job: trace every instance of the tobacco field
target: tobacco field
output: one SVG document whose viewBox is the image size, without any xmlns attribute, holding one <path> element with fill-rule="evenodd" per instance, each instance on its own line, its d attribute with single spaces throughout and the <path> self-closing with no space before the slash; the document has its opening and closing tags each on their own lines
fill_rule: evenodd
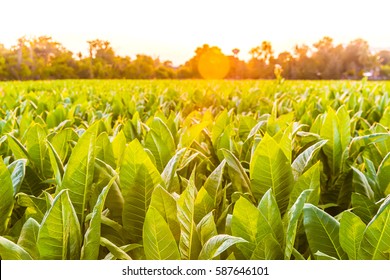
<svg viewBox="0 0 390 280">
<path fill-rule="evenodd" d="M 39 82 L 0 82 L 0 259 L 94 260 L 98 259 L 153 260 L 177 259 L 188 260 L 206 259 L 311 260 L 363 260 L 390 259 L 390 82 L 352 81 L 142 81 L 100 80 L 84 81 L 67 80 Z"/>
</svg>

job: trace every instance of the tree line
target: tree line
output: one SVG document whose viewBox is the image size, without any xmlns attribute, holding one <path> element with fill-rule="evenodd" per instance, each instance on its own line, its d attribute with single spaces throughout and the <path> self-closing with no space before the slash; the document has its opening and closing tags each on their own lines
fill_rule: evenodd
<svg viewBox="0 0 390 280">
<path fill-rule="evenodd" d="M 287 79 L 359 79 L 364 76 L 368 76 L 373 79 L 390 79 L 390 50 L 384 50 L 376 52 L 371 51 L 368 42 L 362 39 L 357 39 L 345 45 L 340 44 L 336 45 L 331 37 L 324 37 L 312 45 L 296 45 L 291 53 L 287 51 L 275 55 L 271 42 L 265 41 L 250 50 L 250 58 L 247 62 L 238 57 L 240 50 L 236 48 L 232 50 L 231 54 L 222 54 L 220 47 L 204 45 L 195 49 L 194 56 L 182 65 L 175 67 L 171 61 L 162 61 L 147 55 L 139 54 L 133 59 L 128 56 L 118 56 L 109 42 L 99 39 L 88 41 L 88 54 L 74 53 L 68 50 L 60 43 L 55 41 L 50 36 L 42 36 L 29 39 L 25 37 L 18 39 L 17 44 L 8 49 L 0 43 L 0 80 L 77 79 L 180 79 L 201 78 L 198 69 L 198 63 L 203 54 L 210 51 L 224 55 L 229 59 L 230 68 L 226 78 L 231 79 L 273 79 L 277 74 Z"/>
</svg>

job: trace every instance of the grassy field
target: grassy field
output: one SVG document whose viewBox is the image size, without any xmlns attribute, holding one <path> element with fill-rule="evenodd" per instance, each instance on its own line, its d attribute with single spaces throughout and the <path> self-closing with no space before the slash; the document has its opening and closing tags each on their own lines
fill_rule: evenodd
<svg viewBox="0 0 390 280">
<path fill-rule="evenodd" d="M 390 259 L 390 83 L 361 81 L 181 81 L 68 80 L 39 82 L 0 82 L 0 259 L 352 259 Z"/>
</svg>

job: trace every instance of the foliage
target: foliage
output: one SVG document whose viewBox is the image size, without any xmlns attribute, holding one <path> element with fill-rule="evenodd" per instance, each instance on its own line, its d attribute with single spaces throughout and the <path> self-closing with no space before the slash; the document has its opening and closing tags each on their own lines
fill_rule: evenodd
<svg viewBox="0 0 390 280">
<path fill-rule="evenodd" d="M 29 39 L 25 37 L 19 38 L 16 45 L 8 49 L 0 43 L 0 80 L 6 80 L 81 79 L 174 79 L 202 78 L 215 79 L 225 78 L 232 79 L 270 79 L 277 78 L 282 81 L 282 77 L 288 79 L 361 79 L 364 75 L 368 75 L 373 79 L 389 79 L 390 56 L 388 50 L 382 50 L 372 54 L 368 43 L 362 39 L 356 39 L 345 45 L 335 45 L 332 38 L 326 36 L 311 46 L 305 45 L 296 45 L 292 53 L 285 51 L 278 54 L 274 53 L 271 42 L 265 40 L 258 46 L 253 47 L 249 52 L 250 58 L 247 62 L 238 58 L 240 50 L 234 47 L 231 54 L 223 54 L 219 47 L 206 44 L 196 48 L 193 56 L 181 65 L 172 65 L 171 61 L 165 61 L 143 54 L 131 54 L 132 56 L 118 56 L 109 41 L 98 39 L 87 41 L 88 47 L 88 53 L 73 53 L 47 35 Z"/>
<path fill-rule="evenodd" d="M 390 121 L 389 82 L 293 82 L 280 79 L 276 81 L 209 82 L 203 81 L 102 81 L 0 82 L 0 259 L 313 259 L 390 259 Z M 101 53 L 93 51 L 93 56 L 108 58 Z"/>
</svg>

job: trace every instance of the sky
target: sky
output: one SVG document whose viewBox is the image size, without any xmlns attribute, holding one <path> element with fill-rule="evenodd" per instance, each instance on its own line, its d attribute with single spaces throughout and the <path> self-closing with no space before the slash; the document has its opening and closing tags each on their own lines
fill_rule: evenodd
<svg viewBox="0 0 390 280">
<path fill-rule="evenodd" d="M 357 38 L 365 38 L 373 49 L 390 49 L 390 33 L 388 12 L 390 7 L 390 0 L 278 0 L 163 0 L 105 0 L 0 0 L 0 42 L 8 48 L 16 44 L 17 38 L 49 35 L 74 53 L 81 52 L 86 54 L 88 47 L 87 40 L 101 39 L 110 41 L 117 54 L 135 57 L 136 54 L 145 54 L 163 60 L 170 60 L 176 65 L 182 64 L 193 56 L 196 47 L 206 44 L 219 46 L 225 54 L 230 54 L 233 48 L 240 48 L 239 58 L 249 59 L 248 51 L 265 40 L 270 41 L 275 52 L 292 51 L 295 44 L 313 44 L 325 36 L 331 36 L 336 43 L 346 44 Z"/>
</svg>

